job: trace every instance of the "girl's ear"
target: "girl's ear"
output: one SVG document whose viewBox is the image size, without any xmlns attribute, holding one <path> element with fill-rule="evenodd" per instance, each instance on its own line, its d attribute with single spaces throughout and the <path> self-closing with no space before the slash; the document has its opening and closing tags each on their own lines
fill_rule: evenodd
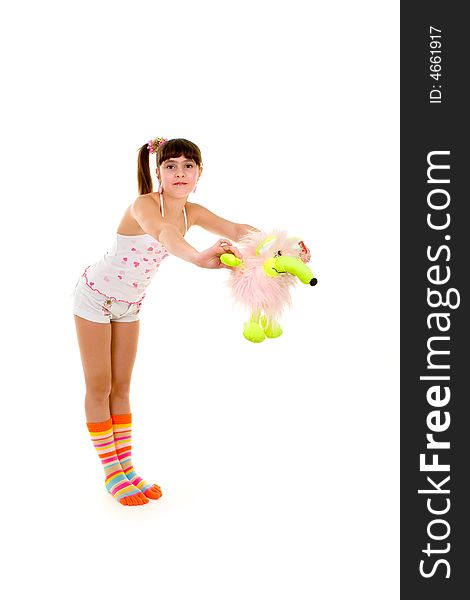
<svg viewBox="0 0 470 600">
<path fill-rule="evenodd" d="M 277 240 L 277 236 L 268 236 L 265 240 L 260 243 L 256 249 L 256 255 L 265 255 L 269 253 L 271 251 Z"/>
</svg>

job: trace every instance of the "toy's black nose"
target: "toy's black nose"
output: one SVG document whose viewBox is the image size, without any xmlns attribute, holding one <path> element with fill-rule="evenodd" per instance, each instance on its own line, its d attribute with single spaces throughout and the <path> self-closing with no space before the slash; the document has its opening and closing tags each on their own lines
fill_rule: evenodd
<svg viewBox="0 0 470 600">
<path fill-rule="evenodd" d="M 312 278 L 310 282 L 309 282 L 311 286 L 313 286 L 317 285 L 318 281 L 316 278 Z"/>
</svg>

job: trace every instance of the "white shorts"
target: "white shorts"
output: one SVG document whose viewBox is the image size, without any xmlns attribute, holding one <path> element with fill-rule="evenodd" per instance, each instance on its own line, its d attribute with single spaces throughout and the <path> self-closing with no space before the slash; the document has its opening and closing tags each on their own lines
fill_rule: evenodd
<svg viewBox="0 0 470 600">
<path fill-rule="evenodd" d="M 105 296 L 87 287 L 85 278 L 82 274 L 77 283 L 73 295 L 73 313 L 87 320 L 99 323 L 122 322 L 131 322 L 139 320 L 139 314 L 142 302 L 134 303 L 130 303 L 109 299 Z"/>
</svg>

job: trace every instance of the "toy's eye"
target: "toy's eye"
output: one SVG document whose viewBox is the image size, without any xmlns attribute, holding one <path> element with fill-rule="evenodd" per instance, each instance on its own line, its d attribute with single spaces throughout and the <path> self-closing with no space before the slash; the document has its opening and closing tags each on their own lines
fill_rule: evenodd
<svg viewBox="0 0 470 600">
<path fill-rule="evenodd" d="M 257 247 L 256 252 L 257 255 L 264 255 L 272 251 L 274 245 L 277 240 L 278 239 L 274 236 L 270 236 L 267 238 Z"/>
<path fill-rule="evenodd" d="M 282 256 L 282 252 L 281 251 L 277 251 L 274 255 L 274 257 L 277 257 Z"/>
</svg>

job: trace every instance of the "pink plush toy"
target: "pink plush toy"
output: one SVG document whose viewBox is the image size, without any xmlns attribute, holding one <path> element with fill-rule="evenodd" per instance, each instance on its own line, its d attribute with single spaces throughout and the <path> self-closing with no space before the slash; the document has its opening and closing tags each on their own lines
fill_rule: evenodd
<svg viewBox="0 0 470 600">
<path fill-rule="evenodd" d="M 243 262 L 231 253 L 224 254 L 219 258 L 223 263 L 237 268 L 232 270 L 228 282 L 233 296 L 236 302 L 246 306 L 251 310 L 250 320 L 245 323 L 243 334 L 246 339 L 253 342 L 261 342 L 267 337 L 274 338 L 282 335 L 282 330 L 277 320 L 280 316 L 285 306 L 291 306 L 290 288 L 298 279 L 305 284 L 316 285 L 317 281 L 312 272 L 306 264 L 310 259 L 310 252 L 300 238 L 288 238 L 285 231 L 275 230 L 269 233 L 261 232 L 249 232 L 238 242 L 243 258 Z"/>
</svg>

